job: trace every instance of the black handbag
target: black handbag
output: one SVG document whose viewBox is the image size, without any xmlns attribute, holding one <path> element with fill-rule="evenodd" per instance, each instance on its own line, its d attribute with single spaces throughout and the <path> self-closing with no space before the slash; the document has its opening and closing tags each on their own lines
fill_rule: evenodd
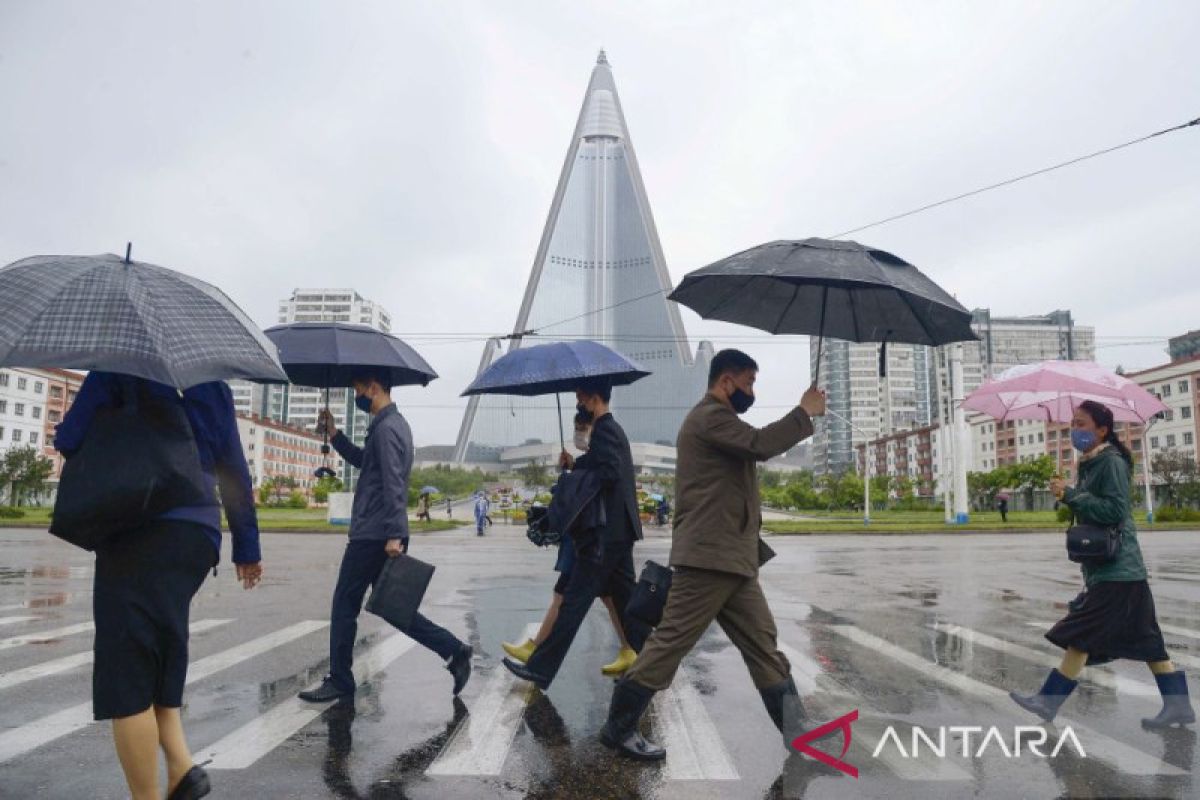
<svg viewBox="0 0 1200 800">
<path fill-rule="evenodd" d="M 672 569 L 652 561 L 647 561 L 626 608 L 626 614 L 635 618 L 653 627 L 657 626 L 661 620 L 666 604 L 672 580 Z"/>
<path fill-rule="evenodd" d="M 1107 527 L 1089 524 L 1072 524 L 1066 532 L 1066 550 L 1070 561 L 1093 566 L 1104 564 L 1116 558 L 1120 551 L 1120 527 Z"/>
<path fill-rule="evenodd" d="M 121 381 L 119 405 L 97 409 L 79 449 L 65 461 L 57 492 L 50 531 L 54 535 L 87 550 L 94 550 L 121 532 L 141 528 L 171 508 L 213 503 L 201 466 L 193 430 L 182 403 L 151 397 L 143 385 L 131 378 Z"/>
<path fill-rule="evenodd" d="M 435 570 L 434 566 L 406 554 L 388 559 L 375 582 L 366 606 L 367 610 L 381 617 L 402 632 L 406 632 L 419 608 Z"/>
<path fill-rule="evenodd" d="M 542 506 L 533 506 L 527 512 L 527 537 L 535 546 L 546 547 L 559 544 L 562 539 L 562 533 L 550 530 L 548 513 L 549 509 Z"/>
</svg>

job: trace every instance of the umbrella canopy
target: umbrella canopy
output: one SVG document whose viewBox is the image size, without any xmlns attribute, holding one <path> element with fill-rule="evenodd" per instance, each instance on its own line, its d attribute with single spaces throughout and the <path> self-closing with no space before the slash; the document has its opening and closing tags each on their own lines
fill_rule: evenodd
<svg viewBox="0 0 1200 800">
<path fill-rule="evenodd" d="M 420 494 L 439 494 L 440 490 L 436 487 L 432 486 L 425 486 L 420 490 Z"/>
<path fill-rule="evenodd" d="M 502 394 L 531 396 L 574 391 L 584 379 L 594 378 L 605 379 L 611 386 L 628 385 L 651 373 L 638 363 L 603 345 L 589 339 L 545 344 L 519 348 L 503 356 L 488 367 L 462 392 L 462 396 L 481 394 Z"/>
<path fill-rule="evenodd" d="M 735 254 L 688 274 L 668 298 L 695 310 L 701 317 L 746 325 L 776 334 L 809 334 L 859 342 L 902 342 L 934 346 L 977 338 L 970 327 L 971 313 L 915 267 L 892 254 L 851 241 L 812 239 L 770 242 Z"/>
<path fill-rule="evenodd" d="M 296 385 L 324 388 L 349 386 L 353 378 L 365 371 L 380 373 L 388 377 L 392 386 L 425 385 L 439 376 L 414 349 L 398 338 L 366 326 L 343 323 L 311 323 L 303 322 L 276 326 L 266 330 L 265 334 L 278 348 L 280 360 L 289 380 Z"/>
<path fill-rule="evenodd" d="M 238 378 L 280 383 L 287 380 L 273 345 L 241 309 L 220 290 L 200 280 L 163 267 L 106 254 L 94 256 L 37 256 L 17 261 L 0 270 L 0 364 L 7 366 L 54 367 L 121 372 L 184 389 L 201 383 Z"/>
<path fill-rule="evenodd" d="M 1168 410 L 1163 402 L 1136 383 L 1093 362 L 1055 360 L 1009 368 L 997 379 L 984 384 L 964 399 L 963 407 L 1001 420 L 1016 419 L 1039 419 L 1062 423 L 1070 422 L 1075 409 L 1084 400 L 1100 402 L 1111 410 L 1116 421 L 1144 423 L 1157 414 Z"/>
</svg>

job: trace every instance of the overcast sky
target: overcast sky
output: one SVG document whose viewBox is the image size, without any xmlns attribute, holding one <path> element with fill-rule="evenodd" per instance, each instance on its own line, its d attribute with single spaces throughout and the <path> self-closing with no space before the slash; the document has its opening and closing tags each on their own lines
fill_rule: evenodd
<svg viewBox="0 0 1200 800">
<path fill-rule="evenodd" d="M 568 2 L 63 2 L 0 0 L 0 264 L 34 254 L 117 252 L 131 239 L 138 258 L 185 271 L 220 285 L 264 327 L 275 322 L 276 303 L 295 287 L 350 286 L 392 311 L 395 331 L 419 349 L 443 376 L 428 388 L 396 391 L 420 444 L 453 443 L 465 404 L 456 395 L 473 378 L 484 336 L 511 330 L 597 49 L 607 49 L 673 279 L 737 250 L 772 239 L 827 235 L 1200 116 L 1200 3 L 1128 3 Z M 1067 308 L 1098 332 L 1098 359 L 1109 365 L 1148 366 L 1165 361 L 1165 337 L 1200 326 L 1200 126 L 1045 176 L 854 236 L 915 263 L 968 306 L 1016 316 Z M 689 335 L 742 346 L 760 359 L 760 404 L 792 403 L 808 377 L 806 339 L 757 337 L 748 329 L 703 321 L 683 310 Z M 1129 337 L 1162 337 L 1156 345 L 1128 346 Z M 763 424 L 772 412 L 757 408 L 748 419 Z M 462 341 L 432 340 L 434 334 L 463 333 Z"/>
</svg>

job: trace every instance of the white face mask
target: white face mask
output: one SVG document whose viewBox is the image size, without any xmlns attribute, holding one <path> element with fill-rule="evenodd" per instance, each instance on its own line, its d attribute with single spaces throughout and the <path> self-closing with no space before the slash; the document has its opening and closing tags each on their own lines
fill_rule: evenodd
<svg viewBox="0 0 1200 800">
<path fill-rule="evenodd" d="M 589 445 L 589 434 L 583 431 L 576 431 L 574 434 L 574 438 L 573 442 L 576 448 L 576 449 L 587 452 Z"/>
</svg>

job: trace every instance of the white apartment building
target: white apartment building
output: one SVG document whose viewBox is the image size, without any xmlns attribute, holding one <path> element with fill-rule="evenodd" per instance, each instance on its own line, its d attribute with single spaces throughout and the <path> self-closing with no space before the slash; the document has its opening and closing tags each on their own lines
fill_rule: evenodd
<svg viewBox="0 0 1200 800">
<path fill-rule="evenodd" d="M 1200 393 L 1196 390 L 1200 384 L 1200 356 L 1193 356 L 1149 369 L 1130 373 L 1126 376 L 1160 398 L 1169 410 L 1160 418 L 1153 421 L 1146 432 L 1151 457 L 1166 450 L 1177 450 L 1195 458 L 1197 451 L 1197 438 L 1200 434 L 1198 419 Z"/>
<path fill-rule="evenodd" d="M 33 446 L 41 452 L 45 445 L 48 379 L 37 371 L 14 368 L 0 369 L 0 453 L 13 448 Z"/>
<path fill-rule="evenodd" d="M 289 477 L 295 480 L 300 491 L 310 493 L 316 482 L 315 471 L 324 461 L 320 449 L 322 438 L 311 433 L 258 416 L 251 416 L 238 414 L 237 424 L 243 450 L 254 486 L 259 487 L 274 477 Z M 328 459 L 329 467 L 340 473 L 344 465 L 336 453 L 331 453 Z"/>
</svg>

